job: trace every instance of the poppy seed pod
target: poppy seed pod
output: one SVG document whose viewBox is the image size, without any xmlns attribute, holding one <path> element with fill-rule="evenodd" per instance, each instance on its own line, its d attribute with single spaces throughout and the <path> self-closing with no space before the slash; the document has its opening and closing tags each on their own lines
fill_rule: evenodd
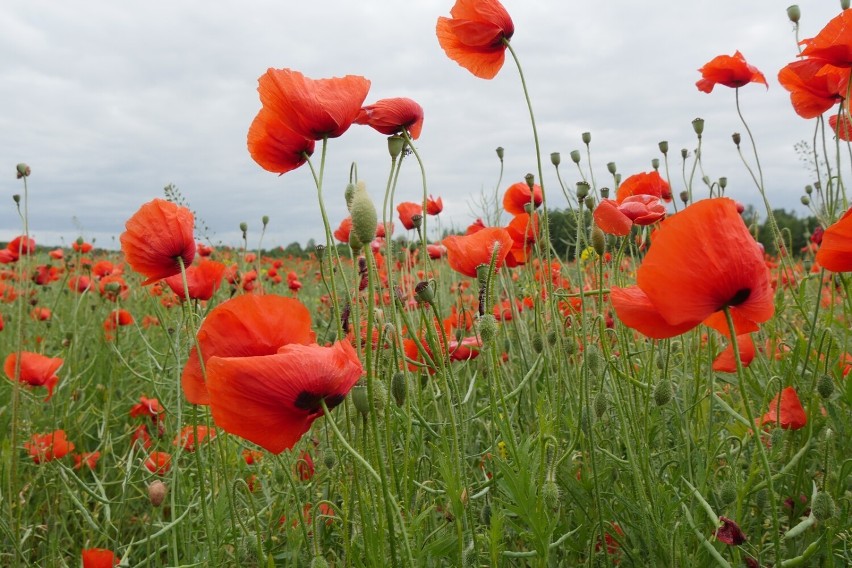
<svg viewBox="0 0 852 568">
<path fill-rule="evenodd" d="M 350 211 L 352 219 L 352 233 L 356 234 L 361 243 L 369 243 L 375 238 L 376 230 L 378 225 L 377 212 L 373 202 L 366 190 L 364 182 L 358 182 L 351 202 Z"/>
<path fill-rule="evenodd" d="M 622 180 L 622 174 L 620 173 L 616 173 L 613 177 L 616 185 L 620 185 Z"/>
<path fill-rule="evenodd" d="M 242 222 L 239 224 L 239 228 L 242 232 L 245 237 L 246 231 L 247 233 L 248 226 L 246 222 Z"/>
<path fill-rule="evenodd" d="M 20 163 L 16 165 L 17 174 L 17 178 L 20 179 L 24 177 L 28 177 L 31 173 L 30 167 L 25 163 Z"/>
<path fill-rule="evenodd" d="M 609 198 L 610 190 L 608 187 L 604 187 L 599 190 L 602 199 L 605 199 Z"/>
<path fill-rule="evenodd" d="M 429 281 L 420 281 L 415 287 L 415 294 L 418 300 L 423 303 L 430 304 L 434 301 L 435 292 L 432 283 Z"/>
<path fill-rule="evenodd" d="M 805 189 L 805 193 L 808 195 L 811 195 L 813 191 L 813 186 L 809 185 L 806 185 L 804 189 Z"/>
<path fill-rule="evenodd" d="M 692 122 L 693 129 L 699 139 L 701 138 L 704 130 L 704 118 L 695 118 Z"/>
<path fill-rule="evenodd" d="M 17 204 L 19 204 L 21 200 L 21 198 L 20 194 L 13 194 L 12 199 L 13 197 L 13 201 Z"/>
<path fill-rule="evenodd" d="M 499 159 L 502 161 L 504 157 L 504 148 L 502 147 L 497 147 L 496 149 L 496 153 Z"/>
<path fill-rule="evenodd" d="M 668 141 L 660 141 L 658 145 L 661 152 L 665 155 L 667 154 L 669 148 L 669 144 Z"/>
<path fill-rule="evenodd" d="M 800 199 L 802 205 L 807 206 L 810 204 L 810 199 L 807 195 L 803 195 Z"/>
<path fill-rule="evenodd" d="M 423 218 L 422 214 L 416 214 L 411 217 L 412 224 L 414 228 L 418 229 L 421 227 Z"/>
<path fill-rule="evenodd" d="M 552 165 L 557 166 L 557 167 L 560 165 L 561 161 L 561 154 L 558 152 L 552 152 L 550 155 Z"/>
<path fill-rule="evenodd" d="M 525 181 L 530 189 L 530 191 L 534 191 L 535 182 L 535 178 L 533 174 L 529 173 L 524 176 Z"/>
<path fill-rule="evenodd" d="M 579 164 L 581 159 L 581 155 L 579 151 L 577 150 L 573 150 L 570 152 L 570 156 L 572 160 L 575 164 Z"/>
<path fill-rule="evenodd" d="M 615 174 L 617 170 L 616 163 L 614 162 L 610 162 L 606 164 L 607 169 L 609 173 L 614 175 Z"/>
<path fill-rule="evenodd" d="M 652 166 L 652 167 L 654 170 L 658 170 L 660 165 L 660 162 L 658 158 L 653 158 L 651 162 Z"/>
<path fill-rule="evenodd" d="M 264 228 L 268 225 L 269 221 L 269 216 L 265 215 L 263 215 L 261 221 L 262 219 L 262 225 Z"/>
<path fill-rule="evenodd" d="M 595 209 L 596 203 L 595 198 L 590 195 L 585 198 L 584 203 L 585 207 L 590 210 L 590 211 Z"/>
<path fill-rule="evenodd" d="M 687 204 L 689 200 L 689 196 L 688 192 L 684 190 L 680 192 L 679 196 L 681 200 L 684 204 Z"/>
<path fill-rule="evenodd" d="M 576 195 L 579 201 L 585 199 L 588 194 L 590 187 L 587 182 L 577 182 L 576 187 Z"/>
<path fill-rule="evenodd" d="M 686 159 L 688 156 L 688 149 L 684 148 L 682 148 L 681 151 L 681 155 L 682 159 Z"/>
<path fill-rule="evenodd" d="M 582 140 L 586 145 L 590 144 L 591 138 L 591 136 L 590 132 L 583 132 L 581 136 Z"/>
<path fill-rule="evenodd" d="M 720 177 L 718 181 L 720 188 L 724 190 L 727 186 L 727 181 L 728 183 L 727 177 Z"/>
<path fill-rule="evenodd" d="M 326 248 L 326 246 L 321 244 L 317 244 L 315 248 L 316 255 L 318 259 L 318 260 L 322 260 L 324 256 Z"/>
<path fill-rule="evenodd" d="M 735 145 L 739 148 L 741 141 L 741 137 L 740 133 L 736 132 L 732 134 L 732 139 Z"/>
<path fill-rule="evenodd" d="M 841 0 L 840 2 L 842 11 L 850 8 L 850 0 Z"/>
<path fill-rule="evenodd" d="M 405 141 L 403 137 L 396 135 L 388 137 L 388 148 L 390 156 L 395 159 L 401 154 L 405 144 Z"/>
<path fill-rule="evenodd" d="M 787 14 L 790 21 L 796 24 L 799 22 L 801 15 L 800 9 L 798 5 L 792 5 L 787 8 Z"/>
</svg>

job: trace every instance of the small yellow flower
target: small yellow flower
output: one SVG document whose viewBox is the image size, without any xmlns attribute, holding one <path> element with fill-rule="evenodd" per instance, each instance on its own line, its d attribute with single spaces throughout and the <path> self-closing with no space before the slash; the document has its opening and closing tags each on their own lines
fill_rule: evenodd
<svg viewBox="0 0 852 568">
<path fill-rule="evenodd" d="M 497 447 L 498 453 L 501 459 L 506 460 L 508 459 L 508 455 L 507 444 L 503 441 L 499 441 Z"/>
</svg>

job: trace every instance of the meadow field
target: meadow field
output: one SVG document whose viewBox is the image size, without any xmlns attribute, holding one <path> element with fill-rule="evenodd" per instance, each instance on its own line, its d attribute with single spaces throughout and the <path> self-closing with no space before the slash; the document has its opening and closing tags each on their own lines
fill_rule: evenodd
<svg viewBox="0 0 852 568">
<path fill-rule="evenodd" d="M 259 78 L 260 111 L 248 129 L 248 152 L 270 175 L 308 169 L 314 181 L 326 241 L 297 255 L 242 227 L 242 245 L 225 246 L 203 239 L 192 205 L 173 186 L 127 219 L 120 252 L 97 248 L 81 237 L 70 247 L 48 248 L 30 238 L 28 196 L 38 189 L 38 164 L 17 164 L 20 234 L 0 251 L 0 348 L 6 380 L 0 392 L 0 565 L 53 567 L 172 566 L 533 566 L 776 567 L 852 565 L 852 336 L 852 215 L 844 182 L 850 177 L 852 12 L 843 9 L 780 70 L 757 69 L 734 49 L 705 63 L 694 79 L 708 97 L 733 88 L 731 111 L 743 119 L 731 142 L 754 183 L 756 209 L 725 196 L 727 181 L 702 174 L 703 119 L 693 121 L 694 149 L 679 151 L 662 141 L 648 171 L 620 173 L 614 163 L 594 181 L 591 134 L 584 133 L 570 156 L 530 147 L 529 174 L 517 180 L 503 175 L 503 148 L 495 150 L 495 184 L 482 195 L 480 217 L 455 234 L 439 229 L 444 200 L 425 183 L 428 158 L 417 151 L 424 110 L 411 98 L 368 100 L 370 81 L 357 75 L 314 80 L 291 68 L 270 69 Z M 801 196 L 811 215 L 801 236 L 777 223 L 739 93 L 776 77 L 800 119 L 814 122 L 814 141 L 807 155 L 814 177 Z M 516 72 L 527 95 L 510 14 L 495 0 L 459 0 L 435 30 L 444 53 L 481 80 Z M 367 126 L 388 137 L 387 186 L 368 188 L 353 166 L 347 187 L 323 187 L 327 146 L 351 128 Z M 395 186 L 402 167 L 424 171 L 422 201 L 397 203 Z M 347 203 L 349 218 L 328 218 L 326 202 Z M 548 197 L 559 194 L 570 204 L 564 211 L 548 208 Z"/>
</svg>

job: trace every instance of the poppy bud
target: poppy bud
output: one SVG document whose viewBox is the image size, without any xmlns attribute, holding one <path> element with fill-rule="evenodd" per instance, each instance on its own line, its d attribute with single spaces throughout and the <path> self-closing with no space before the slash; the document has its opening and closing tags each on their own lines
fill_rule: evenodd
<svg viewBox="0 0 852 568">
<path fill-rule="evenodd" d="M 587 196 L 584 201 L 584 204 L 586 208 L 590 210 L 590 211 L 594 209 L 596 204 L 595 200 L 593 196 Z"/>
<path fill-rule="evenodd" d="M 554 480 L 547 480 L 542 487 L 542 498 L 546 506 L 551 509 L 555 509 L 559 505 L 560 493 L 558 486 Z"/>
<path fill-rule="evenodd" d="M 330 448 L 326 447 L 323 451 L 323 463 L 327 469 L 333 469 L 336 464 L 336 455 L 334 451 Z"/>
<path fill-rule="evenodd" d="M 557 168 L 560 164 L 561 162 L 561 154 L 558 152 L 552 152 L 550 156 L 552 165 L 557 166 Z"/>
<path fill-rule="evenodd" d="M 798 5 L 792 5 L 787 8 L 787 13 L 788 17 L 792 23 L 798 24 L 800 19 L 801 15 L 800 9 Z"/>
<path fill-rule="evenodd" d="M 605 199 L 609 198 L 610 190 L 608 187 L 604 187 L 599 190 L 602 199 Z"/>
<path fill-rule="evenodd" d="M 732 134 L 732 139 L 735 145 L 739 148 L 741 141 L 741 134 L 736 132 Z"/>
<path fill-rule="evenodd" d="M 719 498 L 722 503 L 726 505 L 732 503 L 736 500 L 737 496 L 737 491 L 735 483 L 730 480 L 726 480 L 722 485 L 719 490 Z"/>
<path fill-rule="evenodd" d="M 658 158 L 653 158 L 651 162 L 652 167 L 654 170 L 658 170 L 659 168 L 660 162 Z"/>
<path fill-rule="evenodd" d="M 813 497 L 811 511 L 814 517 L 818 521 L 824 521 L 833 517 L 836 512 L 836 506 L 831 496 L 824 491 L 820 491 Z"/>
<path fill-rule="evenodd" d="M 684 190 L 680 192 L 679 196 L 681 200 L 684 204 L 685 206 L 688 202 L 689 198 L 688 192 Z"/>
<path fill-rule="evenodd" d="M 265 215 L 263 215 L 261 221 L 262 219 L 262 225 L 265 229 L 268 224 L 269 220 L 269 216 Z"/>
<path fill-rule="evenodd" d="M 603 256 L 605 252 L 606 244 L 606 237 L 602 229 L 600 229 L 597 225 L 593 225 L 591 231 L 590 239 L 593 247 L 598 256 Z"/>
<path fill-rule="evenodd" d="M 805 189 L 805 193 L 808 195 L 811 195 L 813 191 L 813 186 L 809 185 L 806 185 L 804 189 Z"/>
<path fill-rule="evenodd" d="M 20 163 L 16 165 L 17 174 L 17 178 L 20 179 L 24 177 L 28 177 L 30 175 L 31 171 L 30 167 L 24 163 Z"/>
<path fill-rule="evenodd" d="M 606 164 L 606 165 L 608 172 L 613 175 L 616 173 L 617 169 L 615 162 L 610 162 Z"/>
<path fill-rule="evenodd" d="M 653 396 L 655 403 L 659 406 L 663 406 L 672 400 L 674 392 L 672 384 L 669 379 L 663 379 L 654 387 Z"/>
<path fill-rule="evenodd" d="M 565 344 L 565 347 L 567 355 L 574 355 L 577 351 L 578 350 L 577 343 L 574 341 L 569 339 Z"/>
<path fill-rule="evenodd" d="M 556 331 L 550 331 L 547 335 L 547 340 L 549 345 L 553 346 L 557 344 L 558 339 L 558 335 Z"/>
<path fill-rule="evenodd" d="M 348 244 L 354 253 L 359 253 L 363 247 L 363 243 L 359 238 L 356 232 L 354 230 L 350 232 L 349 237 Z"/>
<path fill-rule="evenodd" d="M 365 417 L 370 412 L 371 408 L 366 385 L 361 384 L 357 384 L 350 391 L 353 404 L 358 412 Z"/>
<path fill-rule="evenodd" d="M 529 173 L 524 176 L 525 181 L 527 184 L 531 192 L 533 192 L 534 191 L 535 179 L 534 175 L 531 173 Z"/>
<path fill-rule="evenodd" d="M 581 159 L 581 155 L 579 151 L 577 150 L 573 150 L 570 152 L 570 156 L 572 160 L 575 164 L 579 164 Z"/>
<path fill-rule="evenodd" d="M 681 153 L 682 159 L 686 159 L 688 156 L 688 151 L 686 148 L 682 148 L 681 151 Z"/>
<path fill-rule="evenodd" d="M 727 181 L 728 183 L 727 177 L 720 177 L 718 181 L 719 186 L 723 191 L 727 186 Z"/>
<path fill-rule="evenodd" d="M 769 498 L 768 491 L 765 489 L 758 491 L 755 497 L 755 504 L 758 510 L 765 512 L 769 506 Z"/>
<path fill-rule="evenodd" d="M 481 338 L 484 344 L 488 344 L 496 337 L 498 330 L 498 325 L 495 317 L 491 314 L 487 314 L 478 319 L 478 330 Z"/>
<path fill-rule="evenodd" d="M 802 205 L 807 206 L 810 204 L 810 199 L 807 195 L 803 195 L 800 199 Z"/>
<path fill-rule="evenodd" d="M 363 243 L 370 243 L 375 237 L 378 224 L 377 213 L 375 206 L 368 194 L 364 182 L 358 182 L 351 201 L 350 207 L 350 211 L 352 219 L 352 232 L 357 234 L 359 240 Z"/>
<path fill-rule="evenodd" d="M 356 185 L 352 183 L 348 183 L 346 187 L 344 192 L 344 196 L 347 208 L 351 212 L 352 203 L 356 190 Z"/>
<path fill-rule="evenodd" d="M 582 137 L 582 141 L 587 145 L 589 144 L 591 140 L 591 136 L 590 132 L 583 132 L 581 136 Z"/>
<path fill-rule="evenodd" d="M 598 376 L 602 370 L 602 366 L 604 363 L 603 358 L 596 346 L 589 346 L 584 353 L 584 360 L 589 370 L 593 375 Z"/>
<path fill-rule="evenodd" d="M 310 564 L 310 568 L 328 568 L 329 564 L 325 558 L 321 556 L 315 556 L 312 560 Z"/>
<path fill-rule="evenodd" d="M 834 391 L 834 383 L 832 377 L 828 375 L 824 374 L 820 376 L 817 382 L 817 391 L 820 396 L 825 399 L 830 398 Z"/>
<path fill-rule="evenodd" d="M 580 181 L 582 182 L 577 182 L 576 187 L 576 195 L 579 200 L 583 200 L 588 194 L 590 187 L 588 183 Z"/>
<path fill-rule="evenodd" d="M 147 488 L 150 503 L 155 507 L 159 507 L 163 503 L 168 491 L 168 487 L 162 480 L 154 480 Z"/>
<path fill-rule="evenodd" d="M 420 281 L 415 287 L 415 294 L 418 300 L 423 303 L 430 304 L 434 301 L 434 289 L 430 281 Z"/>
<path fill-rule="evenodd" d="M 496 149 L 496 153 L 498 157 L 498 159 L 502 161 L 504 156 L 504 148 L 502 147 L 497 147 Z"/>
<path fill-rule="evenodd" d="M 21 200 L 21 198 L 20 194 L 13 194 L 12 199 L 13 197 L 13 201 L 17 204 L 19 204 Z"/>
<path fill-rule="evenodd" d="M 665 155 L 667 154 L 669 148 L 669 144 L 668 141 L 660 141 L 658 145 L 661 152 Z"/>
<path fill-rule="evenodd" d="M 398 372 L 392 376 L 391 383 L 391 393 L 397 406 L 402 406 L 406 400 L 407 394 L 407 382 L 404 373 Z"/>
<path fill-rule="evenodd" d="M 608 408 L 609 404 L 609 400 L 606 394 L 602 390 L 596 394 L 593 404 L 594 406 L 595 415 L 600 418 L 605 414 Z"/>
<path fill-rule="evenodd" d="M 541 353 L 544 349 L 544 340 L 540 334 L 535 334 L 531 340 L 532 347 L 536 354 Z"/>
<path fill-rule="evenodd" d="M 695 118 L 692 122 L 693 130 L 697 135 L 699 139 L 701 138 L 704 130 L 704 118 Z"/>
<path fill-rule="evenodd" d="M 405 144 L 405 141 L 403 137 L 397 135 L 393 135 L 388 138 L 388 147 L 389 153 L 392 159 L 395 159 L 401 154 Z"/>
</svg>

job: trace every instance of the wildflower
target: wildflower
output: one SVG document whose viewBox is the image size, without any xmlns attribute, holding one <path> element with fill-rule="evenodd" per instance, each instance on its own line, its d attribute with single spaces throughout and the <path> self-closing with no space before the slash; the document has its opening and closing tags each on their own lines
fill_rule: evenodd
<svg viewBox="0 0 852 568">
<path fill-rule="evenodd" d="M 840 139 L 846 141 L 852 141 L 852 121 L 847 114 L 841 115 L 833 115 L 829 117 L 829 123 L 836 136 Z"/>
<path fill-rule="evenodd" d="M 86 452 L 73 454 L 74 466 L 72 467 L 76 470 L 81 470 L 84 466 L 91 470 L 95 469 L 101 456 L 99 450 L 94 452 Z"/>
<path fill-rule="evenodd" d="M 245 357 L 275 354 L 279 347 L 290 343 L 309 344 L 316 339 L 311 327 L 311 318 L 309 310 L 297 300 L 274 295 L 243 295 L 222 303 L 210 312 L 200 327 L 197 336 L 204 362 L 213 356 L 226 357 Z M 192 348 L 182 374 L 182 386 L 187 400 L 194 404 L 209 404 L 209 399 L 197 350 Z"/>
<path fill-rule="evenodd" d="M 429 258 L 434 260 L 442 258 L 446 253 L 446 247 L 441 244 L 427 244 L 427 251 Z"/>
<path fill-rule="evenodd" d="M 58 429 L 50 433 L 44 434 L 33 434 L 29 442 L 25 442 L 24 446 L 35 463 L 39 464 L 62 458 L 74 449 L 75 445 L 67 440 L 65 430 Z"/>
<path fill-rule="evenodd" d="M 650 337 L 660 339 L 682 334 L 703 322 L 724 334 L 729 333 L 723 308 L 730 309 L 737 335 L 756 331 L 759 324 L 769 319 L 774 313 L 773 291 L 763 255 L 738 213 L 735 202 L 726 198 L 716 198 L 697 202 L 664 221 L 656 232 L 652 245 L 637 272 L 637 286 L 611 288 L 611 300 L 618 316 L 624 324 Z"/>
<path fill-rule="evenodd" d="M 213 421 L 223 430 L 247 439 L 276 454 L 292 447 L 310 427 L 313 421 L 323 413 L 321 402 L 324 401 L 329 409 L 338 405 L 363 373 L 363 369 L 353 347 L 347 342 L 339 342 L 330 346 L 287 344 L 272 355 L 244 357 L 230 357 L 212 356 L 207 361 L 207 386 Z"/>
<path fill-rule="evenodd" d="M 190 266 L 195 255 L 195 242 L 193 236 L 194 216 L 188 208 L 160 199 L 155 199 L 140 208 L 126 223 L 126 230 L 120 237 L 121 247 L 127 261 L 133 269 L 147 277 L 142 285 L 148 285 L 158 280 L 181 272 L 179 259 L 182 259 L 184 266 Z"/>
<path fill-rule="evenodd" d="M 484 265 L 489 266 L 492 260 L 492 254 L 495 258 L 495 270 L 499 270 L 512 248 L 514 242 L 511 236 L 504 228 L 485 228 L 475 233 L 464 236 L 448 236 L 441 242 L 447 248 L 447 258 L 451 268 L 460 273 L 473 278 L 477 277 L 477 268 Z"/>
<path fill-rule="evenodd" d="M 747 538 L 735 521 L 720 515 L 719 520 L 723 525 L 715 530 L 715 535 L 718 540 L 732 546 L 738 546 L 746 542 Z"/>
<path fill-rule="evenodd" d="M 796 113 L 803 118 L 810 119 L 821 115 L 843 99 L 846 95 L 851 70 L 834 67 L 820 60 L 806 59 L 795 61 L 782 68 L 778 75 L 778 79 L 783 88 L 790 92 L 791 102 Z"/>
<path fill-rule="evenodd" d="M 430 195 L 426 203 L 426 211 L 428 215 L 436 216 L 440 214 L 443 210 L 443 202 L 441 196 L 436 199 Z"/>
<path fill-rule="evenodd" d="M 409 133 L 410 138 L 415 139 L 419 138 L 422 128 L 424 116 L 422 107 L 414 101 L 408 98 L 389 98 L 379 100 L 373 104 L 362 107 L 355 120 L 356 124 L 368 125 L 383 134 L 388 135 L 396 134 L 404 130 Z"/>
<path fill-rule="evenodd" d="M 173 445 L 182 447 L 185 451 L 194 452 L 201 443 L 211 440 L 216 437 L 216 429 L 202 425 L 195 426 L 189 425 L 183 427 L 179 434 L 173 442 Z M 197 431 L 197 440 L 196 438 Z"/>
<path fill-rule="evenodd" d="M 357 117 L 370 87 L 370 81 L 360 76 L 348 75 L 342 78 L 310 79 L 299 72 L 289 69 L 270 69 L 258 79 L 258 90 L 263 108 L 260 114 L 271 114 L 273 119 L 305 139 L 314 140 L 339 137 L 348 129 Z"/>
<path fill-rule="evenodd" d="M 669 185 L 660 175 L 656 170 L 649 172 L 642 172 L 632 175 L 625 179 L 619 184 L 616 196 L 616 200 L 620 205 L 627 197 L 638 195 L 648 195 L 660 198 L 666 201 L 670 201 L 672 197 L 671 189 Z"/>
<path fill-rule="evenodd" d="M 821 237 L 821 243 L 815 259 L 817 263 L 826 269 L 835 272 L 845 272 L 852 271 L 852 208 L 850 208 L 840 219 L 822 232 Z"/>
<path fill-rule="evenodd" d="M 82 294 L 89 290 L 93 286 L 90 278 L 84 275 L 79 276 L 74 276 L 68 279 L 68 288 L 73 292 L 77 293 Z"/>
<path fill-rule="evenodd" d="M 253 465 L 259 462 L 263 457 L 263 452 L 258 450 L 242 449 L 242 456 L 244 460 L 247 465 Z"/>
<path fill-rule="evenodd" d="M 782 390 L 780 394 L 775 396 L 770 403 L 768 412 L 761 417 L 758 422 L 762 426 L 768 423 L 775 423 L 779 425 L 784 429 L 796 430 L 804 427 L 807 423 L 807 417 L 799 399 L 796 390 L 792 387 L 787 387 Z"/>
<path fill-rule="evenodd" d="M 220 286 L 226 268 L 224 264 L 216 261 L 204 259 L 197 263 L 186 268 L 186 279 L 190 299 L 204 301 L 210 300 Z M 165 282 L 180 299 L 185 300 L 185 293 L 183 281 L 181 274 L 178 274 L 165 278 Z"/>
<path fill-rule="evenodd" d="M 352 219 L 350 215 L 342 220 L 338 228 L 334 231 L 333 236 L 340 242 L 344 244 L 348 244 L 350 239 L 350 235 L 352 228 Z"/>
<path fill-rule="evenodd" d="M 145 424 L 141 424 L 135 428 L 131 436 L 131 440 L 134 445 L 137 441 L 144 449 L 149 449 L 152 444 L 152 441 L 146 425 Z"/>
<path fill-rule="evenodd" d="M 80 238 L 75 241 L 72 245 L 73 250 L 82 254 L 89 253 L 93 248 L 92 244 L 84 241 Z"/>
<path fill-rule="evenodd" d="M 602 200 L 595 209 L 593 215 L 596 224 L 603 232 L 618 236 L 625 236 L 629 234 L 633 225 L 649 225 L 655 223 L 665 217 L 667 211 L 659 198 L 645 194 L 629 195 L 620 204 L 617 200 L 607 199 Z"/>
<path fill-rule="evenodd" d="M 307 481 L 311 479 L 315 472 L 315 468 L 314 463 L 309 452 L 303 450 L 299 453 L 299 457 L 295 467 L 299 479 L 303 481 Z"/>
<path fill-rule="evenodd" d="M 250 154 L 257 164 L 266 170 L 275 173 L 282 174 L 296 169 L 305 163 L 315 150 L 315 141 L 297 133 L 274 113 L 266 109 L 261 109 L 250 126 L 247 137 L 247 146 Z"/>
<path fill-rule="evenodd" d="M 10 353 L 5 360 L 4 367 L 4 372 L 9 379 L 14 382 L 17 370 L 19 381 L 31 387 L 45 386 L 48 390 L 48 394 L 44 401 L 49 401 L 60 378 L 55 374 L 65 361 L 61 358 L 52 358 L 36 353 L 24 351 L 20 353 L 20 369 L 16 369 L 18 365 L 18 353 Z"/>
<path fill-rule="evenodd" d="M 439 43 L 449 58 L 453 60 L 479 78 L 493 79 L 503 66 L 507 44 L 514 32 L 514 25 L 507 11 L 497 0 L 457 0 L 450 12 L 451 18 L 439 17 L 436 28 Z"/>
<path fill-rule="evenodd" d="M 527 213 L 526 207 L 532 202 L 533 208 L 537 208 L 543 203 L 543 196 L 541 188 L 538 184 L 534 184 L 532 192 L 527 182 L 518 182 L 510 186 L 506 191 L 503 198 L 503 207 L 506 212 L 512 215 L 517 215 Z"/>
<path fill-rule="evenodd" d="M 703 77 L 695 84 L 701 92 L 711 93 L 717 83 L 731 88 L 738 88 L 753 82 L 764 84 L 768 87 L 765 77 L 758 69 L 747 63 L 741 52 L 737 51 L 733 56 L 721 55 L 716 57 L 699 69 Z"/>
<path fill-rule="evenodd" d="M 144 465 L 149 472 L 159 475 L 165 475 L 170 471 L 171 463 L 171 456 L 168 452 L 155 451 L 150 454 L 145 461 Z"/>
<path fill-rule="evenodd" d="M 397 208 L 400 220 L 405 229 L 410 230 L 414 229 L 416 225 L 413 218 L 418 215 L 422 215 L 422 205 L 414 202 L 403 202 L 398 205 Z"/>
<path fill-rule="evenodd" d="M 728 346 L 717 356 L 712 365 L 713 370 L 718 372 L 737 373 L 737 366 L 734 354 L 733 343 L 729 342 Z M 736 341 L 740 356 L 740 360 L 743 367 L 747 367 L 751 363 L 755 356 L 755 346 L 750 334 L 744 334 L 736 336 Z"/>
<path fill-rule="evenodd" d="M 111 550 L 100 548 L 92 548 L 81 550 L 83 568 L 112 568 L 118 565 L 120 560 Z"/>
<path fill-rule="evenodd" d="M 134 319 L 131 313 L 124 309 L 117 309 L 112 311 L 108 317 L 104 321 L 103 326 L 105 333 L 106 340 L 113 340 L 113 333 L 118 327 L 130 325 L 134 323 Z"/>
<path fill-rule="evenodd" d="M 46 321 L 51 319 L 52 313 L 50 309 L 45 307 L 41 307 L 35 306 L 29 315 L 33 320 L 40 321 Z"/>
<path fill-rule="evenodd" d="M 140 402 L 131 407 L 129 414 L 132 418 L 141 417 L 149 417 L 153 423 L 157 423 L 161 416 L 165 411 L 157 398 L 149 398 L 144 396 L 140 396 Z"/>
<path fill-rule="evenodd" d="M 802 40 L 800 44 L 805 46 L 799 56 L 812 59 L 837 67 L 846 68 L 852 67 L 852 12 L 844 9 L 840 14 L 831 20 L 826 25 L 815 37 Z"/>
</svg>

